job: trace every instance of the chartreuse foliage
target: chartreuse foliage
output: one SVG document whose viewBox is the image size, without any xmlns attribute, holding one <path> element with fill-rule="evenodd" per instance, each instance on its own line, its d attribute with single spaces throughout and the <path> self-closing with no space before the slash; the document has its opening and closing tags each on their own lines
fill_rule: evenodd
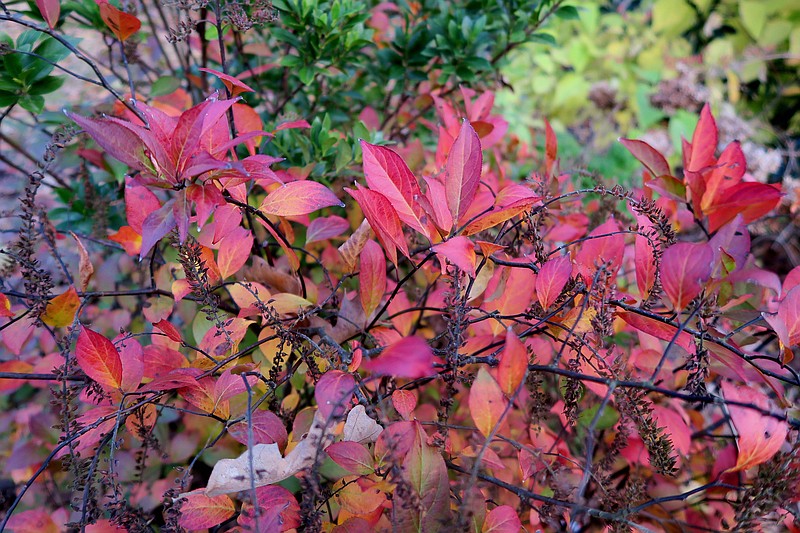
<svg viewBox="0 0 800 533">
<path fill-rule="evenodd" d="M 755 264 L 747 226 L 768 214 L 781 199 L 780 189 L 749 180 L 739 143 L 722 146 L 713 113 L 706 105 L 691 138 L 683 141 L 680 170 L 647 142 L 622 138 L 620 146 L 641 163 L 642 188 L 578 189 L 560 167 L 557 137 L 546 122 L 543 155 L 506 135 L 507 121 L 493 112 L 494 94 L 484 88 L 507 51 L 538 36 L 538 28 L 551 14 L 573 19 L 576 10 L 559 2 L 380 3 L 350 1 L 200 4 L 135 14 L 125 6 L 40 0 L 35 12 L 47 25 L 8 11 L 0 19 L 70 43 L 73 58 L 93 66 L 104 95 L 119 96 L 113 106 L 92 102 L 72 106 L 22 193 L 17 237 L 1 250 L 6 258 L 0 304 L 3 465 L 16 490 L 0 529 L 63 531 L 383 531 L 658 530 L 756 528 L 769 522 L 791 525 L 800 477 L 796 405 L 800 383 L 792 363 L 800 337 L 800 270 L 782 280 Z M 74 20 L 106 34 L 117 74 L 146 71 L 154 83 L 113 84 L 89 55 L 66 39 Z M 80 219 L 90 234 L 51 224 L 40 188 L 56 187 L 58 199 L 81 198 Z M 153 58 L 135 49 L 139 40 L 163 30 L 157 20 L 170 22 L 170 39 Z M 16 93 L 5 119 L 17 121 L 30 93 Z M 39 49 L 30 35 L 9 45 Z M 157 77 L 159 66 L 183 75 Z"/>
</svg>

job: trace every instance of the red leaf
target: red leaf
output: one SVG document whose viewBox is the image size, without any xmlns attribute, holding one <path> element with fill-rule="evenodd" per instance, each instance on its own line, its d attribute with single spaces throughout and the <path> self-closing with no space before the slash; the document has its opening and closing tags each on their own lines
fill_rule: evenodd
<svg viewBox="0 0 800 533">
<path fill-rule="evenodd" d="M 153 326 L 163 332 L 171 340 L 179 343 L 183 343 L 182 337 L 180 331 L 172 324 L 166 320 L 163 319 L 153 324 Z"/>
<path fill-rule="evenodd" d="M 458 223 L 473 201 L 480 181 L 482 166 L 482 156 L 480 140 L 477 134 L 468 121 L 462 121 L 460 132 L 449 152 L 445 168 L 445 187 L 447 203 L 454 222 Z"/>
<path fill-rule="evenodd" d="M 670 342 L 678 333 L 675 344 L 693 354 L 696 348 L 692 335 L 684 331 L 679 334 L 677 327 L 659 321 L 636 313 L 624 311 L 621 311 L 616 313 L 621 319 L 634 328 L 642 332 L 664 341 Z"/>
<path fill-rule="evenodd" d="M 462 235 L 468 236 L 495 226 L 520 214 L 526 211 L 540 199 L 529 187 L 515 183 L 511 183 L 505 187 L 498 193 L 491 211 L 470 222 L 462 232 Z"/>
<path fill-rule="evenodd" d="M 266 533 L 277 533 L 296 529 L 301 525 L 300 508 L 296 499 L 286 488 L 276 485 L 256 487 L 256 499 L 258 503 L 259 511 L 258 526 L 257 528 L 252 504 L 246 502 L 242 506 L 242 511 L 237 521 L 239 525 L 249 531 L 262 531 Z"/>
<path fill-rule="evenodd" d="M 446 233 L 452 229 L 454 221 L 448 208 L 445 187 L 443 183 L 438 179 L 433 177 L 424 177 L 428 188 L 426 195 L 426 210 L 433 220 L 436 226 Z"/>
<path fill-rule="evenodd" d="M 743 471 L 768 461 L 777 453 L 785 442 L 788 431 L 788 425 L 784 422 L 773 417 L 764 415 L 753 409 L 736 405 L 728 405 L 731 419 L 738 433 L 737 445 L 739 451 L 736 464 L 733 468 L 728 469 L 727 472 L 734 472 Z M 770 410 L 771 403 L 765 395 L 752 387 L 740 387 L 723 380 L 722 389 L 726 400 L 752 404 L 764 410 Z"/>
<path fill-rule="evenodd" d="M 195 203 L 196 218 L 198 229 L 202 228 L 211 214 L 217 207 L 225 204 L 225 200 L 220 191 L 213 183 L 208 183 L 204 185 L 192 184 L 187 191 L 187 198 L 191 201 Z"/>
<path fill-rule="evenodd" d="M 668 163 L 662 154 L 646 142 L 638 140 L 626 139 L 623 138 L 618 141 L 639 161 L 644 165 L 653 178 L 658 178 L 662 176 L 670 176 L 672 173 Z"/>
<path fill-rule="evenodd" d="M 140 234 L 142 233 L 142 226 L 147 215 L 157 210 L 161 207 L 161 203 L 153 192 L 138 182 L 127 176 L 125 183 L 125 187 L 124 191 L 126 216 L 128 223 L 133 230 Z"/>
<path fill-rule="evenodd" d="M 513 395 L 524 379 L 527 373 L 527 367 L 529 360 L 527 350 L 525 346 L 511 328 L 508 328 L 506 335 L 504 348 L 499 357 L 499 363 L 497 369 L 497 381 L 502 391 L 509 397 Z"/>
<path fill-rule="evenodd" d="M 548 120 L 544 119 L 545 127 L 545 168 L 548 176 L 552 176 L 555 162 L 557 158 L 558 145 L 556 136 Z"/>
<path fill-rule="evenodd" d="M 36 4 L 44 20 L 52 30 L 58 21 L 60 14 L 60 0 L 36 0 Z"/>
<path fill-rule="evenodd" d="M 579 272 L 588 280 L 592 279 L 598 265 L 606 262 L 610 263 L 609 269 L 613 278 L 621 265 L 624 248 L 624 234 L 618 233 L 620 229 L 618 223 L 612 218 L 592 231 L 587 237 L 596 237 L 588 239 L 580 243 L 575 259 Z M 597 237 L 601 235 L 607 236 Z"/>
<path fill-rule="evenodd" d="M 508 402 L 503 393 L 500 386 L 482 365 L 478 371 L 469 393 L 469 410 L 477 428 L 486 438 L 490 435 L 500 420 Z"/>
<path fill-rule="evenodd" d="M 705 175 L 705 190 L 702 199 L 701 208 L 704 213 L 711 209 L 718 200 L 726 195 L 728 190 L 740 182 L 746 171 L 747 166 L 745 157 L 737 140 L 728 145 L 717 160 L 712 170 Z"/>
<path fill-rule="evenodd" d="M 510 506 L 506 505 L 502 505 L 491 510 L 486 516 L 481 533 L 518 533 L 522 528 L 522 524 L 515 510 Z"/>
<path fill-rule="evenodd" d="M 340 216 L 333 215 L 328 217 L 321 217 L 313 219 L 307 228 L 306 237 L 306 244 L 322 241 L 341 235 L 349 229 L 350 225 L 348 221 Z"/>
<path fill-rule="evenodd" d="M 443 258 L 445 258 L 462 270 L 466 271 L 473 279 L 476 275 L 476 261 L 477 259 L 474 248 L 474 243 L 466 237 L 458 236 L 431 247 L 436 253 L 442 263 L 444 263 Z"/>
<path fill-rule="evenodd" d="M 121 358 L 113 344 L 106 337 L 82 326 L 76 344 L 76 358 L 81 369 L 92 379 L 108 390 L 114 390 L 119 389 L 122 383 L 123 370 Z"/>
<path fill-rule="evenodd" d="M 409 420 L 413 412 L 416 407 L 417 401 L 416 395 L 412 392 L 402 389 L 396 389 L 392 394 L 392 402 L 394 407 L 397 411 L 404 419 Z"/>
<path fill-rule="evenodd" d="M 269 444 L 276 443 L 282 449 L 286 447 L 288 440 L 287 430 L 282 421 L 279 417 L 270 411 L 262 410 L 256 410 L 251 417 L 253 437 L 253 444 Z M 248 428 L 247 421 L 245 420 L 229 427 L 229 432 L 233 438 L 244 445 L 248 445 Z"/>
<path fill-rule="evenodd" d="M 419 202 L 422 195 L 417 179 L 401 157 L 391 149 L 385 147 L 370 144 L 362 140 L 361 144 L 363 155 L 363 167 L 365 178 L 369 187 L 373 190 L 380 191 L 390 202 L 401 220 L 430 239 L 430 234 L 425 221 L 425 214 Z"/>
<path fill-rule="evenodd" d="M 771 185 L 754 182 L 743 182 L 733 187 L 726 192 L 725 199 L 712 206 L 707 212 L 709 223 L 709 231 L 714 232 L 732 220 L 740 213 L 745 223 L 753 222 L 769 212 L 776 207 L 783 195 L 780 189 L 780 184 Z"/>
<path fill-rule="evenodd" d="M 268 215 L 283 216 L 297 216 L 307 214 L 325 207 L 334 206 L 344 207 L 343 203 L 325 186 L 316 182 L 306 180 L 290 182 L 270 193 L 265 199 L 259 208 L 260 211 Z"/>
<path fill-rule="evenodd" d="M 159 240 L 168 234 L 176 225 L 173 207 L 174 200 L 170 200 L 159 209 L 147 215 L 142 224 L 142 236 L 141 249 L 139 254 L 140 260 L 144 258 L 156 244 Z"/>
<path fill-rule="evenodd" d="M 339 418 L 343 416 L 349 408 L 356 386 L 355 380 L 351 374 L 336 370 L 329 370 L 320 379 L 316 385 L 314 394 L 320 414 L 327 420 L 331 418 Z"/>
<path fill-rule="evenodd" d="M 383 247 L 392 263 L 397 264 L 397 254 L 395 250 L 399 249 L 405 256 L 409 257 L 407 245 L 398 215 L 387 198 L 381 194 L 356 184 L 356 190 L 344 188 L 358 203 L 370 225 Z"/>
<path fill-rule="evenodd" d="M 250 256 L 251 249 L 253 244 L 253 237 L 251 232 L 241 227 L 237 227 L 235 230 L 222 239 L 219 248 L 217 263 L 220 273 L 220 278 L 225 279 L 239 271 L 244 265 Z"/>
<path fill-rule="evenodd" d="M 539 301 L 543 309 L 548 309 L 556 300 L 560 295 L 562 290 L 570 278 L 572 271 L 572 264 L 569 256 L 561 256 L 548 260 L 541 268 L 537 276 L 535 284 L 536 293 Z"/>
<path fill-rule="evenodd" d="M 179 526 L 191 531 L 211 528 L 220 524 L 234 515 L 235 511 L 235 504 L 226 494 L 212 497 L 206 495 L 204 489 L 198 489 L 183 496 L 179 516 Z"/>
<path fill-rule="evenodd" d="M 716 151 L 718 143 L 718 130 L 713 116 L 711 113 L 709 104 L 705 104 L 701 112 L 700 118 L 693 135 L 691 145 L 689 145 L 689 153 L 686 170 L 692 172 L 698 172 L 703 170 L 714 164 L 714 155 Z"/>
<path fill-rule="evenodd" d="M 225 86 L 228 90 L 231 96 L 235 97 L 244 92 L 255 92 L 255 90 L 237 78 L 216 70 L 208 68 L 199 68 L 198 71 L 209 73 L 217 77 Z"/>
<path fill-rule="evenodd" d="M 121 11 L 112 5 L 106 0 L 99 1 L 100 16 L 109 28 L 117 37 L 120 41 L 124 41 L 140 29 L 141 23 L 137 17 L 131 14 Z"/>
<path fill-rule="evenodd" d="M 662 285 L 667 296 L 676 310 L 682 310 L 702 291 L 712 272 L 714 257 L 713 251 L 707 243 L 684 243 L 675 244 L 664 251 L 660 269 Z"/>
<path fill-rule="evenodd" d="M 425 340 L 416 336 L 411 336 L 402 339 L 389 346 L 375 359 L 363 361 L 361 367 L 375 375 L 390 375 L 396 377 L 414 379 L 435 375 L 436 371 L 433 366 L 433 352 Z"/>
<path fill-rule="evenodd" d="M 251 388 L 258 383 L 258 378 L 254 375 L 243 376 L 241 372 L 235 373 L 229 368 L 223 372 L 214 384 L 214 393 L 215 399 L 219 402 L 227 400 L 239 394 L 246 392 L 247 388 L 244 381 L 246 379 Z M 254 367 L 251 363 L 250 365 L 244 365 L 233 368 L 240 370 L 250 370 Z"/>
<path fill-rule="evenodd" d="M 312 126 L 305 120 L 301 119 L 292 121 L 284 122 L 279 125 L 275 128 L 274 132 L 291 129 L 308 129 Z"/>
<path fill-rule="evenodd" d="M 191 216 L 190 203 L 187 197 L 185 189 L 181 189 L 175 196 L 173 206 L 173 215 L 178 232 L 178 236 L 179 244 L 183 244 L 188 236 L 189 220 Z"/>
<path fill-rule="evenodd" d="M 325 449 L 329 456 L 337 465 L 354 474 L 359 475 L 368 475 L 374 471 L 374 461 L 372 455 L 364 445 L 357 442 L 349 441 L 340 441 L 332 444 Z"/>
<path fill-rule="evenodd" d="M 380 304 L 386 290 L 386 261 L 381 247 L 374 240 L 368 240 L 365 245 L 359 257 L 359 295 L 365 315 L 368 317 L 375 311 Z"/>
</svg>

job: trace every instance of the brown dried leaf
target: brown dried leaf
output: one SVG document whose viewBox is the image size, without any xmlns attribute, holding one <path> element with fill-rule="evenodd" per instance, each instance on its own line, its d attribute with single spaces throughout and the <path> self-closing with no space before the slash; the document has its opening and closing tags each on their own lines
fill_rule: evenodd
<svg viewBox="0 0 800 533">
<path fill-rule="evenodd" d="M 78 289 L 82 292 L 86 290 L 89 282 L 94 272 L 94 268 L 90 260 L 87 250 L 77 236 L 72 231 L 70 234 L 76 242 L 79 255 L 79 280 Z"/>
<path fill-rule="evenodd" d="M 348 273 L 354 272 L 359 261 L 359 256 L 367 241 L 371 236 L 371 229 L 368 222 L 365 218 L 359 227 L 338 249 L 346 267 Z"/>
</svg>

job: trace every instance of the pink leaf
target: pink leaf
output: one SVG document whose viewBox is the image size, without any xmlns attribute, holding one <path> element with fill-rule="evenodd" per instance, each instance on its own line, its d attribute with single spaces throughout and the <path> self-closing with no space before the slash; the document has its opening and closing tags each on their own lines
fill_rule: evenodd
<svg viewBox="0 0 800 533">
<path fill-rule="evenodd" d="M 282 421 L 279 417 L 270 411 L 262 410 L 256 410 L 251 416 L 253 439 L 253 444 L 269 444 L 276 443 L 282 449 L 286 447 L 288 440 L 287 430 Z M 248 445 L 248 428 L 247 421 L 245 420 L 229 427 L 229 432 L 234 439 L 243 444 Z"/>
<path fill-rule="evenodd" d="M 368 475 L 374 471 L 373 465 L 374 461 L 372 455 L 366 447 L 361 443 L 350 441 L 340 441 L 332 444 L 325 449 L 327 453 L 336 464 L 354 474 L 359 475 Z"/>
<path fill-rule="evenodd" d="M 139 386 L 144 375 L 144 358 L 143 349 L 140 343 L 134 339 L 128 338 L 121 341 L 119 355 L 122 366 L 122 372 L 120 388 L 126 392 L 131 392 L 136 390 Z"/>
<path fill-rule="evenodd" d="M 549 260 L 542 266 L 537 276 L 535 284 L 536 292 L 539 301 L 543 309 L 548 309 L 556 300 L 560 295 L 562 290 L 570 278 L 572 271 L 571 259 L 567 256 L 560 256 Z"/>
<path fill-rule="evenodd" d="M 162 206 L 156 195 L 147 188 L 129 177 L 125 179 L 125 187 L 124 192 L 126 216 L 128 223 L 137 233 L 141 234 L 143 223 L 148 214 L 158 210 Z"/>
<path fill-rule="evenodd" d="M 305 180 L 287 183 L 270 193 L 258 209 L 265 214 L 279 216 L 297 216 L 307 214 L 325 207 L 334 206 L 344 207 L 343 203 L 326 187 L 319 183 Z"/>
<path fill-rule="evenodd" d="M 474 243 L 466 237 L 458 236 L 431 247 L 439 257 L 440 261 L 445 258 L 462 270 L 466 271 L 473 279 L 476 275 L 476 256 L 474 248 Z"/>
<path fill-rule="evenodd" d="M 367 143 L 362 140 L 361 144 L 363 155 L 363 169 L 368 186 L 373 190 L 379 191 L 391 202 L 401 220 L 427 237 L 431 237 L 426 223 L 422 220 L 425 216 L 419 202 L 422 195 L 417 179 L 408 167 L 400 155 L 388 148 Z"/>
<path fill-rule="evenodd" d="M 580 273 L 588 280 L 592 279 L 598 265 L 605 263 L 610 263 L 608 268 L 614 278 L 621 265 L 625 240 L 623 234 L 619 233 L 619 224 L 612 218 L 592 231 L 588 236 L 590 238 L 580 243 L 575 259 Z"/>
<path fill-rule="evenodd" d="M 711 247 L 705 243 L 677 243 L 664 251 L 660 268 L 662 285 L 667 296 L 676 310 L 682 310 L 702 291 L 712 272 L 714 257 Z"/>
<path fill-rule="evenodd" d="M 773 314 L 763 313 L 761 314 L 777 334 L 784 347 L 788 348 L 800 344 L 800 285 L 797 285 L 788 291 L 779 304 L 777 313 Z"/>
<path fill-rule="evenodd" d="M 343 417 L 346 412 L 349 408 L 356 386 L 355 380 L 351 374 L 336 370 L 328 370 L 319 380 L 316 385 L 314 394 L 318 407 L 320 413 L 324 419 L 338 418 Z"/>
<path fill-rule="evenodd" d="M 235 506 L 232 500 L 226 495 L 222 495 L 211 497 L 206 495 L 204 489 L 198 489 L 183 496 L 183 502 L 180 507 L 179 522 L 180 526 L 190 531 L 206 529 L 216 526 L 233 516 L 235 512 Z"/>
<path fill-rule="evenodd" d="M 448 207 L 454 222 L 458 223 L 462 215 L 466 212 L 475 196 L 480 181 L 482 166 L 482 155 L 479 137 L 468 121 L 462 121 L 460 132 L 449 152 L 445 168 L 446 175 L 445 180 L 445 188 Z"/>
<path fill-rule="evenodd" d="M 291 129 L 308 129 L 312 127 L 306 120 L 300 119 L 301 120 L 296 120 L 282 123 L 275 128 L 274 132 Z"/>
<path fill-rule="evenodd" d="M 403 389 L 396 389 L 392 394 L 392 402 L 394 407 L 397 411 L 404 419 L 409 420 L 417 404 L 417 399 L 414 393 Z"/>
<path fill-rule="evenodd" d="M 306 244 L 322 241 L 341 235 L 350 228 L 349 222 L 345 219 L 335 215 L 327 217 L 321 217 L 313 219 L 307 228 L 306 237 Z"/>
<path fill-rule="evenodd" d="M 252 233 L 244 228 L 238 227 L 234 231 L 228 234 L 220 243 L 217 261 L 221 278 L 225 279 L 239 271 L 244 265 L 249 257 L 253 243 Z"/>
<path fill-rule="evenodd" d="M 397 249 L 409 258 L 409 254 L 406 241 L 398 215 L 387 198 L 381 194 L 356 184 L 356 190 L 344 188 L 358 203 L 370 225 L 383 247 L 392 263 L 397 264 Z"/>
<path fill-rule="evenodd" d="M 502 505 L 491 510 L 486 516 L 481 533 L 518 533 L 522 528 L 522 524 L 514 508 L 508 505 Z"/>
<path fill-rule="evenodd" d="M 267 533 L 278 533 L 297 529 L 301 524 L 300 508 L 294 495 L 285 488 L 276 485 L 256 487 L 256 498 L 259 508 L 258 527 L 256 527 L 256 520 L 252 505 L 248 503 L 242 504 L 242 511 L 238 519 L 238 524 L 248 531 L 261 531 Z"/>
<path fill-rule="evenodd" d="M 368 317 L 375 311 L 380 304 L 386 290 L 386 261 L 381 247 L 374 241 L 370 239 L 366 243 L 359 257 L 359 294 L 365 315 Z"/>
<path fill-rule="evenodd" d="M 214 393 L 215 399 L 219 402 L 227 400 L 239 394 L 246 392 L 247 388 L 244 381 L 246 377 L 239 373 L 233 373 L 230 369 L 226 369 L 217 379 L 214 385 Z M 246 379 L 251 388 L 258 383 L 258 378 L 254 375 L 247 375 Z M 253 364 L 249 365 L 243 365 L 245 369 L 252 368 Z M 240 365 L 239 370 L 243 369 Z"/>
<path fill-rule="evenodd" d="M 425 340 L 420 337 L 414 336 L 404 338 L 387 347 L 377 358 L 367 361 L 363 361 L 361 367 L 375 375 L 390 375 L 396 377 L 414 379 L 431 376 L 436 374 L 433 364 L 433 352 Z"/>
<path fill-rule="evenodd" d="M 753 409 L 736 405 L 727 405 L 731 418 L 738 434 L 737 445 L 739 451 L 736 465 L 727 472 L 734 472 L 743 471 L 768 461 L 778 452 L 785 442 L 788 431 L 788 426 L 786 422 L 763 414 Z M 760 409 L 770 411 L 771 403 L 767 397 L 752 386 L 742 387 L 723 381 L 722 388 L 726 400 L 755 405 Z"/>
<path fill-rule="evenodd" d="M 176 225 L 173 208 L 174 200 L 170 200 L 159 209 L 147 215 L 142 224 L 142 241 L 140 255 L 139 253 L 140 260 L 144 258 L 156 244 L 160 239 L 167 235 Z"/>
<path fill-rule="evenodd" d="M 36 0 L 36 4 L 44 20 L 52 30 L 58 21 L 60 14 L 60 0 Z"/>
</svg>

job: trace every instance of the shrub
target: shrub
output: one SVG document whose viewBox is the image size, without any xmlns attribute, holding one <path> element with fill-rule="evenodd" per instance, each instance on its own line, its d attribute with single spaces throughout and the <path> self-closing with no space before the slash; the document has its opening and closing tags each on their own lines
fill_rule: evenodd
<svg viewBox="0 0 800 533">
<path fill-rule="evenodd" d="M 492 81 L 506 53 L 530 39 L 552 13 L 571 18 L 575 9 L 558 2 L 497 2 L 370 4 L 352 1 L 153 5 L 134 15 L 133 6 L 38 0 L 28 13 L 5 11 L 0 20 L 29 30 L 4 41 L 4 121 L 52 135 L 36 170 L 27 174 L 12 241 L 4 246 L 0 379 L 8 509 L 0 529 L 343 531 L 441 531 L 753 529 L 772 522 L 791 527 L 800 476 L 795 410 L 800 381 L 791 360 L 798 341 L 799 270 L 782 279 L 756 265 L 747 226 L 770 213 L 782 196 L 778 187 L 750 181 L 738 142 L 718 150 L 718 128 L 707 105 L 677 169 L 646 142 L 624 138 L 621 143 L 643 167 L 643 188 L 577 188 L 560 169 L 556 136 L 547 124 L 542 149 L 506 135 L 507 121 L 493 113 Z M 63 118 L 48 114 L 42 92 L 65 98 L 54 63 L 73 77 L 96 84 L 115 100 L 72 106 Z M 80 26 L 87 41 L 103 32 L 110 60 L 102 65 L 70 34 Z M 18 171 L 27 168 L 11 153 L 2 159 Z M 31 159 L 28 143 L 3 136 Z M 85 75 L 64 60 L 67 55 L 91 70 Z"/>
</svg>

